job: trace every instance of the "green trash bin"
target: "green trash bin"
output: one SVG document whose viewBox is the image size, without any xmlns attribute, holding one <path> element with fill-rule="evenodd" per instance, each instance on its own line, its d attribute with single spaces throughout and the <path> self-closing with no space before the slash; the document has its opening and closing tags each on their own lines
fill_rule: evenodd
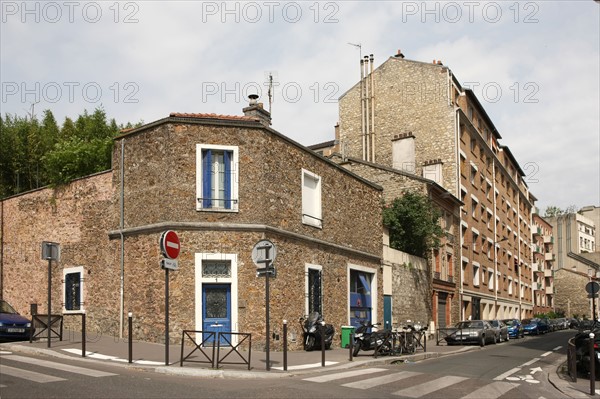
<svg viewBox="0 0 600 399">
<path fill-rule="evenodd" d="M 352 326 L 341 326 L 341 348 L 345 348 L 349 347 L 350 343 L 351 336 L 354 332 L 356 327 Z"/>
</svg>

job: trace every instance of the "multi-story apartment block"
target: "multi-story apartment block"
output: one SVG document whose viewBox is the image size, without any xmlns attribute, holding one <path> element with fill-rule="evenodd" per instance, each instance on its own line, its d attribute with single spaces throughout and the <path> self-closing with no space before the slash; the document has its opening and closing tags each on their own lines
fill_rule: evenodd
<svg viewBox="0 0 600 399">
<path fill-rule="evenodd" d="M 595 227 L 594 243 L 597 244 L 600 243 L 600 206 L 586 206 L 582 208 L 578 213 L 592 221 Z M 600 248 L 596 245 L 594 252 L 600 252 Z"/>
<path fill-rule="evenodd" d="M 532 269 L 533 273 L 534 314 L 546 313 L 554 310 L 554 273 L 553 266 L 555 259 L 553 248 L 554 239 L 552 233 L 552 225 L 545 220 L 536 212 L 534 212 L 532 225 L 533 237 L 532 241 L 533 257 Z"/>
<path fill-rule="evenodd" d="M 587 266 L 583 265 L 578 266 L 576 262 L 571 261 L 567 254 L 571 253 L 576 254 L 596 253 L 596 227 L 593 220 L 579 213 L 572 213 L 545 218 L 552 226 L 555 237 L 554 252 L 556 256 L 555 269 L 577 267 L 580 272 L 587 273 Z"/>
<path fill-rule="evenodd" d="M 533 314 L 533 287 L 531 239 L 531 210 L 534 200 L 524 179 L 525 175 L 508 147 L 500 144 L 501 135 L 482 105 L 471 90 L 463 88 L 450 69 L 440 62 L 426 63 L 406 59 L 400 52 L 374 69 L 372 57 L 361 61 L 362 80 L 339 98 L 339 146 L 344 155 L 422 176 L 432 180 L 462 202 L 460 217 L 460 247 L 457 256 L 453 260 L 459 283 L 458 293 L 461 318 L 484 318 L 527 317 Z"/>
</svg>

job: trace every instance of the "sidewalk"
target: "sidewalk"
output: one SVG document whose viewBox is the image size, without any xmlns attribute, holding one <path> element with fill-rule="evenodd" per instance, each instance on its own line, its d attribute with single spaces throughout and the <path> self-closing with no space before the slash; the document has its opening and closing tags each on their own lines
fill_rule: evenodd
<svg viewBox="0 0 600 399">
<path fill-rule="evenodd" d="M 134 341 L 132 347 L 132 363 L 128 363 L 129 347 L 127 340 L 116 337 L 96 336 L 86 338 L 86 356 L 82 357 L 82 343 L 80 334 L 66 331 L 62 341 L 53 338 L 49 349 L 45 339 L 31 343 L 27 341 L 0 344 L 0 351 L 15 351 L 33 354 L 43 354 L 56 357 L 84 359 L 88 361 L 102 361 L 127 367 L 146 368 L 162 373 L 214 377 L 255 378 L 277 378 L 313 372 L 320 369 L 333 370 L 350 368 L 374 364 L 383 364 L 401 361 L 406 363 L 472 350 L 479 350 L 478 346 L 452 347 L 444 345 L 436 346 L 434 339 L 427 342 L 427 353 L 421 349 L 412 355 L 372 357 L 372 352 L 361 352 L 350 361 L 349 349 L 335 348 L 325 351 L 325 367 L 322 366 L 322 351 L 287 351 L 287 370 L 284 370 L 284 352 L 271 350 L 269 354 L 270 370 L 267 370 L 266 352 L 254 350 L 250 353 L 243 351 L 239 353 L 231 352 L 229 347 L 221 348 L 219 358 L 222 362 L 216 370 L 209 361 L 198 349 L 180 367 L 181 345 L 169 345 L 169 364 L 165 365 L 166 353 L 165 344 Z M 184 346 L 184 358 L 194 350 L 194 346 Z M 204 349 L 210 355 L 210 350 Z"/>
</svg>

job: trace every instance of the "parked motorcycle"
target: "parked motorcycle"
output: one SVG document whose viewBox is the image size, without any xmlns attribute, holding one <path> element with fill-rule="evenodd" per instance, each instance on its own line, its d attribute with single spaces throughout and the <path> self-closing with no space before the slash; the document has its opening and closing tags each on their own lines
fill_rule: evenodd
<svg viewBox="0 0 600 399">
<path fill-rule="evenodd" d="M 377 329 L 378 323 L 373 324 L 369 321 L 362 321 L 360 326 L 355 330 L 354 339 L 353 356 L 357 356 L 360 350 L 365 351 L 377 350 L 377 354 L 388 354 L 392 352 L 392 344 L 390 339 L 388 339 L 391 333 L 389 330 L 378 331 Z"/>
<path fill-rule="evenodd" d="M 322 325 L 323 320 L 321 315 L 317 312 L 312 312 L 307 318 L 301 317 L 299 320 L 303 330 L 303 340 L 304 350 L 309 351 L 317 349 L 321 349 L 321 332 L 324 331 L 324 345 L 326 350 L 330 349 L 335 331 L 333 326 L 329 324 Z"/>
</svg>

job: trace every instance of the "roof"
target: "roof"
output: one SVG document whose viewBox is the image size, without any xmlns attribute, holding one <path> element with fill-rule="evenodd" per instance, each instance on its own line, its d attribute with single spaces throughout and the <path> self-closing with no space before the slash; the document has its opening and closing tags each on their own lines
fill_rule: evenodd
<svg viewBox="0 0 600 399">
<path fill-rule="evenodd" d="M 336 140 L 331 140 L 324 142 L 307 146 L 309 149 L 314 150 L 315 150 L 323 148 L 332 147 L 336 144 Z"/>
<path fill-rule="evenodd" d="M 238 121 L 259 121 L 259 119 L 255 117 L 248 116 L 242 115 L 244 116 L 236 115 L 226 115 L 211 113 L 181 113 L 173 112 L 168 116 L 173 117 L 185 118 L 206 119 L 231 120 Z"/>
</svg>

